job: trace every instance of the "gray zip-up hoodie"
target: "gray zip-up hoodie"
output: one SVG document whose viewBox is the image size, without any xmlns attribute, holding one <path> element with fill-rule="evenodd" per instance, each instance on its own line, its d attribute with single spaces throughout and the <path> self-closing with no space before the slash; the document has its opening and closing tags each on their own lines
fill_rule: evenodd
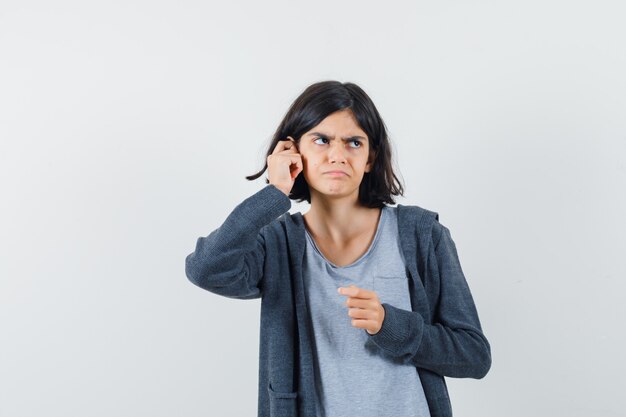
<svg viewBox="0 0 626 417">
<path fill-rule="evenodd" d="M 304 223 L 301 213 L 290 214 L 291 200 L 271 183 L 236 206 L 221 225 L 207 236 L 198 238 L 195 251 L 186 257 L 185 269 L 188 279 L 196 285 L 215 294 L 236 299 L 261 298 L 258 417 L 316 417 L 315 376 L 311 344 L 312 331 L 308 320 L 302 273 L 302 266 L 306 241 Z M 416 366 L 432 417 L 451 417 L 452 411 L 444 376 L 462 378 L 484 378 L 491 366 L 491 347 L 482 330 L 471 292 L 464 276 L 450 231 L 438 221 L 438 213 L 419 207 L 397 204 L 398 230 L 408 278 L 412 312 L 384 303 L 385 316 L 380 332 L 368 336 L 385 354 Z"/>
</svg>

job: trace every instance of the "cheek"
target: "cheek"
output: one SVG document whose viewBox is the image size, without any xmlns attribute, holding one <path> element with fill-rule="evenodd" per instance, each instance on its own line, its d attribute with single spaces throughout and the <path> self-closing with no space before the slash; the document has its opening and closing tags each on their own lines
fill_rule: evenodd
<svg viewBox="0 0 626 417">
<path fill-rule="evenodd" d="M 315 184 L 316 180 L 315 179 L 319 170 L 320 163 L 313 158 L 309 158 L 303 157 L 302 159 L 303 167 L 303 171 L 302 173 L 305 179 L 309 183 L 314 182 Z"/>
<path fill-rule="evenodd" d="M 319 161 L 316 161 L 315 158 L 311 158 L 303 156 L 302 158 L 303 168 L 305 171 L 309 171 L 314 170 L 319 166 Z"/>
</svg>

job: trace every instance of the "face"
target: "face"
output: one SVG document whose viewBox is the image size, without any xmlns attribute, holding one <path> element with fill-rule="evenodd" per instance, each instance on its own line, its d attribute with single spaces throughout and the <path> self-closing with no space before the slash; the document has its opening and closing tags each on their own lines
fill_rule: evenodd
<svg viewBox="0 0 626 417">
<path fill-rule="evenodd" d="M 298 146 L 298 150 L 302 157 L 303 165 L 303 174 L 310 190 L 312 199 L 319 196 L 332 197 L 351 197 L 357 200 L 360 183 L 365 173 L 371 171 L 373 160 L 370 156 L 370 148 L 369 139 L 366 134 L 359 126 L 351 110 L 345 109 L 331 114 L 314 127 L 301 136 Z M 331 173 L 331 171 L 339 171 L 342 173 Z"/>
</svg>

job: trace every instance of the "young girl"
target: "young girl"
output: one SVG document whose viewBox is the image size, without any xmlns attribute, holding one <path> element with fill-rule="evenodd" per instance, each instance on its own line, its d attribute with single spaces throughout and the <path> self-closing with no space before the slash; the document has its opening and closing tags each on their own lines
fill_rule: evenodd
<svg viewBox="0 0 626 417">
<path fill-rule="evenodd" d="M 294 101 L 274 135 L 263 170 L 246 179 L 254 180 L 268 170 L 267 185 L 238 204 L 219 227 L 197 241 L 195 251 L 186 257 L 186 275 L 195 285 L 221 296 L 239 299 L 261 298 L 258 416 L 347 417 L 378 417 L 453 416 L 444 376 L 482 379 L 491 367 L 491 348 L 482 331 L 479 318 L 449 230 L 438 221 L 438 213 L 416 206 L 394 204 L 393 196 L 404 193 L 392 168 L 391 151 L 384 123 L 369 96 L 356 84 L 327 81 L 312 84 Z M 311 208 L 304 214 L 290 214 L 291 200 L 307 201 Z"/>
</svg>

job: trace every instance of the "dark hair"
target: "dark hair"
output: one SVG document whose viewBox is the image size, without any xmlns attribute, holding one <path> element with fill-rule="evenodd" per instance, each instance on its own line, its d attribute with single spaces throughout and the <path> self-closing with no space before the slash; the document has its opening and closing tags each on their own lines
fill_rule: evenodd
<svg viewBox="0 0 626 417">
<path fill-rule="evenodd" d="M 262 175 L 268 167 L 267 160 L 280 140 L 288 140 L 287 136 L 293 137 L 298 145 L 302 135 L 317 125 L 330 114 L 343 109 L 351 109 L 360 127 L 368 136 L 370 153 L 375 158 L 371 171 L 364 173 L 359 189 L 359 202 L 364 206 L 372 208 L 381 208 L 385 203 L 394 204 L 393 195 L 403 195 L 404 190 L 392 168 L 392 153 L 386 127 L 372 100 L 360 87 L 353 83 L 329 80 L 315 83 L 306 88 L 296 99 L 287 112 L 274 134 L 267 152 L 265 164 L 262 170 L 245 178 L 252 181 Z M 311 204 L 309 187 L 302 172 L 295 179 L 289 198 L 301 202 L 305 200 Z M 266 184 L 270 181 L 266 178 Z"/>
</svg>

